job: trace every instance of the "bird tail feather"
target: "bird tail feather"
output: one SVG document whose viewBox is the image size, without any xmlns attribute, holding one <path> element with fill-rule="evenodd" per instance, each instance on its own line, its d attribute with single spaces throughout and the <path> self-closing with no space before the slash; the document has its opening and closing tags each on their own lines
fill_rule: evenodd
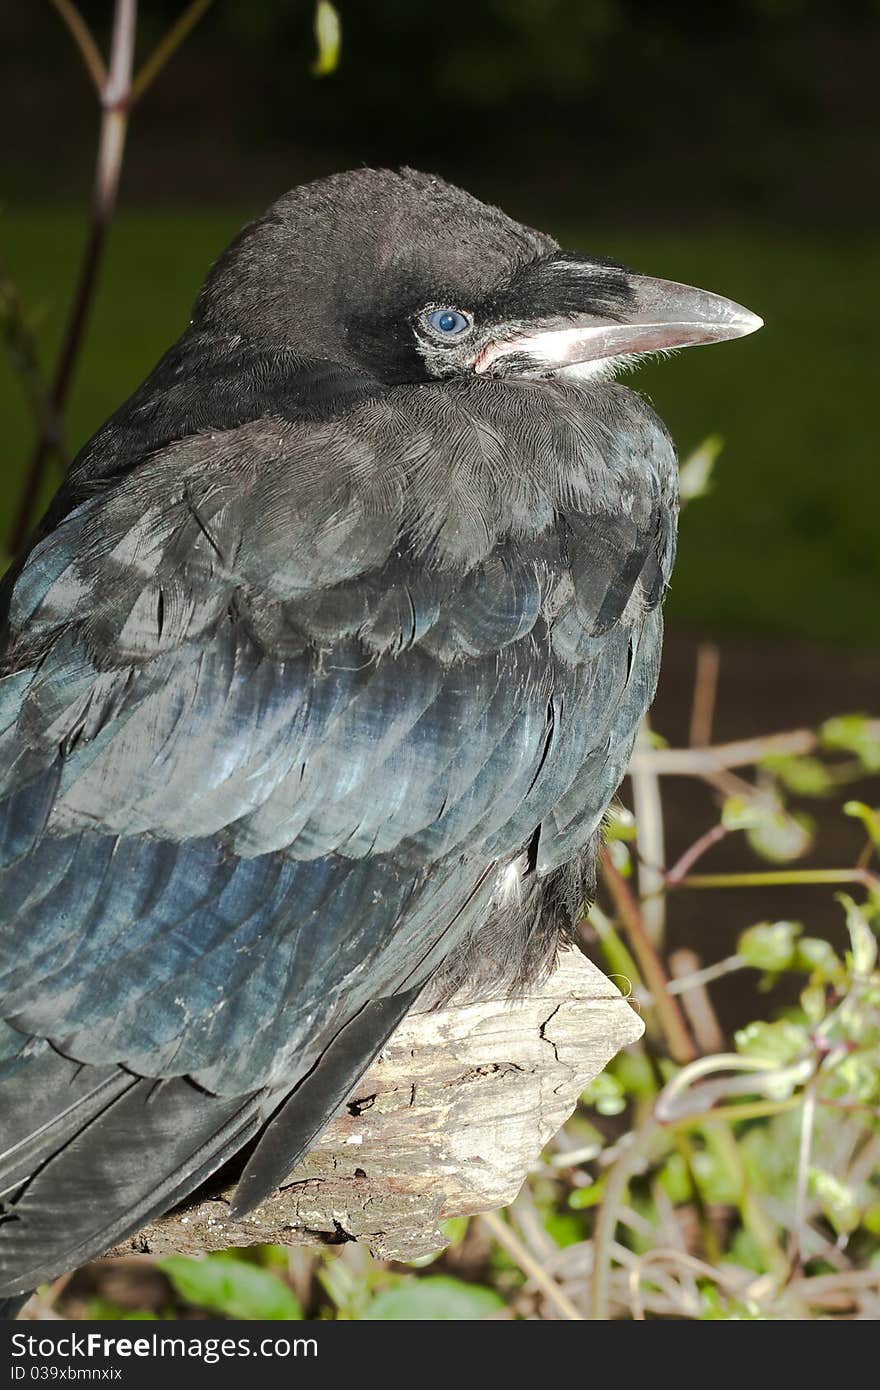
<svg viewBox="0 0 880 1390">
<path fill-rule="evenodd" d="M 268 1095 L 263 1091 L 231 1098 L 212 1095 L 183 1077 L 157 1082 L 117 1069 L 78 1066 L 50 1049 L 33 1058 L 41 1097 L 54 1096 L 55 1115 L 32 1112 L 0 1156 L 0 1298 L 19 1305 L 33 1288 L 100 1255 L 185 1198 L 265 1126 L 240 1179 L 230 1215 L 242 1217 L 280 1185 L 326 1127 L 421 991 L 422 980 L 416 987 L 366 1004 L 331 1040 L 310 1072 L 282 1101 L 267 1126 Z M 19 1058 L 12 1088 L 19 1094 L 10 1113 L 27 1112 L 32 1078 Z M 48 1073 L 57 1070 L 54 1087 Z"/>
<path fill-rule="evenodd" d="M 0 1210 L 0 1298 L 21 1295 L 44 1282 L 103 1253 L 173 1205 L 200 1184 L 256 1132 L 263 1118 L 260 1094 L 226 1099 L 205 1094 L 182 1077 L 162 1083 L 139 1079 L 97 1115 L 88 1116 L 77 1134 L 45 1158 L 34 1174 Z"/>
<path fill-rule="evenodd" d="M 29 1300 L 32 1290 L 20 1295 L 6 1299 L 0 1299 L 0 1320 L 10 1321 L 15 1320 L 26 1302 Z"/>
<path fill-rule="evenodd" d="M 368 1003 L 339 1031 L 322 1053 L 314 1068 L 284 1101 L 264 1131 L 239 1180 L 231 1208 L 231 1216 L 235 1219 L 247 1214 L 284 1181 L 292 1169 L 305 1155 L 351 1092 L 421 991 L 421 983 L 412 989 Z"/>
</svg>

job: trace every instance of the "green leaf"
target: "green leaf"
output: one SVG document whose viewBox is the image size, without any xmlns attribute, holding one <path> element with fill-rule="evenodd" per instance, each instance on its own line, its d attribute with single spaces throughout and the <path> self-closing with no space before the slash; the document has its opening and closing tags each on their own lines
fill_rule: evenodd
<svg viewBox="0 0 880 1390">
<path fill-rule="evenodd" d="M 221 1253 L 198 1259 L 179 1256 L 170 1256 L 157 1262 L 159 1267 L 169 1279 L 178 1295 L 189 1304 L 235 1319 L 250 1320 L 301 1320 L 304 1312 L 291 1289 L 268 1271 Z"/>
<path fill-rule="evenodd" d="M 793 793 L 805 796 L 822 796 L 833 790 L 835 783 L 826 766 L 818 759 L 813 757 L 772 754 L 761 760 L 760 766 L 773 774 Z"/>
<path fill-rule="evenodd" d="M 878 1052 L 853 1052 L 842 1058 L 835 1066 L 833 1070 L 834 1091 L 848 1100 L 863 1104 L 867 1104 L 875 1101 L 880 1090 L 880 1069 L 878 1069 Z"/>
<path fill-rule="evenodd" d="M 845 803 L 843 807 L 844 814 L 861 820 L 870 838 L 876 847 L 880 849 L 880 808 L 873 808 L 860 801 L 850 800 Z"/>
<path fill-rule="evenodd" d="M 751 829 L 760 823 L 767 813 L 766 809 L 757 798 L 736 796 L 727 798 L 723 804 L 721 818 L 722 825 L 728 830 L 733 831 Z"/>
<path fill-rule="evenodd" d="M 469 1225 L 469 1217 L 464 1216 L 460 1217 L 452 1217 L 440 1222 L 439 1227 L 450 1247 L 454 1249 L 462 1243 L 467 1233 Z"/>
<path fill-rule="evenodd" d="M 589 1082 L 581 1097 L 583 1102 L 593 1106 L 599 1113 L 607 1116 L 619 1114 L 626 1108 L 626 1100 L 622 1085 L 611 1073 L 603 1072 Z"/>
<path fill-rule="evenodd" d="M 609 841 L 607 845 L 610 861 L 623 878 L 630 878 L 632 871 L 632 865 L 631 856 L 626 844 L 619 839 Z"/>
<path fill-rule="evenodd" d="M 626 1050 L 618 1054 L 613 1063 L 613 1069 L 609 1074 L 615 1078 L 623 1093 L 635 1098 L 652 1099 L 657 1093 L 658 1088 L 656 1072 L 646 1051 L 642 1049 Z"/>
<path fill-rule="evenodd" d="M 849 1235 L 860 1225 L 860 1205 L 853 1189 L 833 1174 L 822 1168 L 812 1167 L 809 1174 L 809 1185 L 811 1194 L 819 1203 L 825 1216 L 838 1235 Z"/>
<path fill-rule="evenodd" d="M 700 1290 L 701 1309 L 698 1320 L 771 1320 L 768 1314 L 762 1311 L 759 1305 L 749 1300 L 730 1299 L 723 1303 L 716 1287 L 712 1285 L 704 1285 Z"/>
<path fill-rule="evenodd" d="M 721 824 L 730 831 L 744 830 L 751 846 L 761 856 L 774 862 L 787 862 L 806 853 L 812 842 L 812 823 L 804 815 L 788 813 L 775 795 L 760 794 L 752 797 L 731 796 L 723 803 Z"/>
<path fill-rule="evenodd" d="M 810 1024 L 816 1027 L 825 1017 L 827 1007 L 826 988 L 820 984 L 811 984 L 802 991 L 800 997 L 801 1006 Z"/>
<path fill-rule="evenodd" d="M 823 938 L 804 936 L 796 944 L 794 968 L 811 973 L 819 979 L 839 983 L 844 983 L 846 973 L 843 965 L 829 942 Z"/>
<path fill-rule="evenodd" d="M 158 1313 L 148 1310 L 136 1310 L 126 1309 L 106 1299 L 98 1297 L 90 1300 L 86 1306 L 86 1315 L 89 1320 L 126 1320 L 130 1321 L 139 1320 L 160 1320 Z"/>
<path fill-rule="evenodd" d="M 738 1051 L 746 1055 L 762 1058 L 769 1063 L 784 1066 L 802 1056 L 809 1047 L 809 1038 L 805 1028 L 788 1020 L 782 1020 L 775 1022 L 756 1021 L 735 1033 L 735 1043 Z"/>
<path fill-rule="evenodd" d="M 317 76 L 329 75 L 335 71 L 339 62 L 341 43 L 341 22 L 335 6 L 327 0 L 318 0 L 315 10 L 314 23 L 314 32 L 317 49 L 316 57 L 312 66 L 312 73 Z"/>
<path fill-rule="evenodd" d="M 692 1185 L 689 1171 L 682 1155 L 674 1151 L 666 1160 L 660 1172 L 659 1177 L 661 1185 L 666 1194 L 674 1205 L 683 1205 L 692 1198 Z"/>
<path fill-rule="evenodd" d="M 544 1219 L 543 1225 L 546 1232 L 559 1248 L 565 1248 L 582 1242 L 585 1238 L 585 1232 L 582 1220 L 570 1212 L 552 1213 Z"/>
<path fill-rule="evenodd" d="M 747 965 L 762 971 L 777 972 L 790 968 L 795 958 L 796 940 L 802 930 L 800 924 L 788 921 L 779 921 L 772 923 L 759 923 L 749 928 L 741 934 L 737 946 L 737 953 Z"/>
<path fill-rule="evenodd" d="M 723 439 L 717 435 L 710 435 L 681 463 L 679 471 L 679 484 L 682 503 L 695 500 L 706 495 L 711 491 L 715 464 L 723 449 Z"/>
<path fill-rule="evenodd" d="M 852 947 L 852 965 L 856 976 L 867 976 L 872 972 L 876 964 L 878 951 L 877 940 L 869 924 L 861 907 L 847 894 L 836 894 L 837 901 L 845 907 L 847 923 Z"/>
<path fill-rule="evenodd" d="M 712 1204 L 731 1205 L 736 1203 L 740 1194 L 740 1185 L 738 1175 L 731 1175 L 725 1155 L 708 1147 L 703 1150 L 695 1150 L 691 1160 L 692 1170 L 705 1201 Z"/>
<path fill-rule="evenodd" d="M 785 863 L 804 856 L 813 844 L 813 822 L 803 814 L 791 814 L 780 810 L 767 818 L 747 832 L 747 839 L 752 848 L 762 857 L 776 863 Z"/>
<path fill-rule="evenodd" d="M 493 1289 L 467 1284 L 452 1277 L 439 1275 L 405 1281 L 380 1293 L 371 1301 L 363 1315 L 364 1320 L 476 1320 L 484 1318 L 504 1307 L 503 1299 Z"/>
<path fill-rule="evenodd" d="M 568 1206 L 573 1210 L 584 1210 L 597 1205 L 603 1197 L 605 1183 L 604 1178 L 591 1184 L 576 1188 L 568 1195 Z"/>
<path fill-rule="evenodd" d="M 838 751 L 845 751 L 855 754 L 867 770 L 873 772 L 880 771 L 880 738 L 873 730 L 871 722 L 865 714 L 852 714 L 832 718 L 824 723 L 819 732 L 820 739 L 824 747 Z"/>
</svg>

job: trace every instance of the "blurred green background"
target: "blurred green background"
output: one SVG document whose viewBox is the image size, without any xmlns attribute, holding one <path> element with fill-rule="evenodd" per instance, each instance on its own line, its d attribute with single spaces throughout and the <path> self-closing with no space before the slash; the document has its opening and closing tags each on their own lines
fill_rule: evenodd
<svg viewBox="0 0 880 1390">
<path fill-rule="evenodd" d="M 572 244 L 619 258 L 639 269 L 703 285 L 739 300 L 765 317 L 766 329 L 754 338 L 641 369 L 632 382 L 651 396 L 685 454 L 712 432 L 726 443 L 710 497 L 687 514 L 669 610 L 678 628 L 862 643 L 874 641 L 880 574 L 880 475 L 868 408 L 877 371 L 878 236 L 876 65 L 880 52 L 880 8 L 874 3 L 745 0 L 711 7 L 640 0 L 485 0 L 480 4 L 340 3 L 344 45 L 339 70 L 323 80 L 311 76 L 313 6 L 305 0 L 217 0 L 133 116 L 118 214 L 68 412 L 68 443 L 76 448 L 134 387 L 181 328 L 208 264 L 243 221 L 297 180 L 365 162 L 426 165 Z M 86 78 L 48 0 L 35 0 L 6 15 L 0 62 L 0 111 L 6 132 L 0 210 L 0 257 L 21 292 L 48 364 L 62 332 L 84 236 L 98 111 Z M 0 516 L 6 527 L 33 429 L 19 384 L 5 362 L 0 369 L 3 465 Z M 138 48 L 146 51 L 182 7 L 150 0 L 141 6 Z M 93 0 L 81 9 L 104 40 L 112 9 L 109 0 Z"/>
</svg>

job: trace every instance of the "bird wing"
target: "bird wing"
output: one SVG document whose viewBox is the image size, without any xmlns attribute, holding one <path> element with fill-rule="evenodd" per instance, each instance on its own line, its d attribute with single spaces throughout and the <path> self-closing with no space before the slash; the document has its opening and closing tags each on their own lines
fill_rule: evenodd
<svg viewBox="0 0 880 1390">
<path fill-rule="evenodd" d="M 666 567 L 665 498 L 655 479 L 637 489 L 615 419 L 586 430 L 575 388 L 463 383 L 393 390 L 322 422 L 264 418 L 183 439 L 72 493 L 9 587 L 4 677 L 0 685 L 0 1052 L 7 1115 L 0 1192 L 23 1188 L 0 1227 L 0 1260 L 18 1289 L 66 1261 L 103 1247 L 179 1197 L 246 1140 L 308 1072 L 309 1139 L 325 1122 L 424 982 L 487 913 L 494 863 L 509 860 L 560 804 L 566 813 L 544 838 L 573 854 L 602 812 L 618 776 L 656 664 L 656 599 L 645 577 Z M 85 1194 L 75 1226 L 59 1237 L 63 1192 Z M 608 484 L 608 449 L 621 449 L 622 483 Z M 647 653 L 633 665 L 634 630 L 648 631 Z"/>
</svg>

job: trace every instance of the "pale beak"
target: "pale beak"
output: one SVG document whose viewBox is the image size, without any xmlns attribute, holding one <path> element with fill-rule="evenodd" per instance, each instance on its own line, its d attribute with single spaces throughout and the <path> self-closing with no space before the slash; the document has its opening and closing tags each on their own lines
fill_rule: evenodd
<svg viewBox="0 0 880 1390">
<path fill-rule="evenodd" d="M 577 364 L 719 342 L 749 335 L 763 326 L 763 320 L 743 306 L 711 292 L 675 282 L 626 272 L 624 278 L 632 298 L 611 316 L 588 312 L 567 312 L 557 318 L 550 316 L 524 331 L 521 323 L 509 336 L 504 332 L 484 346 L 474 361 L 474 372 L 482 373 L 514 366 L 503 359 L 514 358 L 521 369 L 529 364 L 538 371 L 552 371 Z"/>
</svg>

